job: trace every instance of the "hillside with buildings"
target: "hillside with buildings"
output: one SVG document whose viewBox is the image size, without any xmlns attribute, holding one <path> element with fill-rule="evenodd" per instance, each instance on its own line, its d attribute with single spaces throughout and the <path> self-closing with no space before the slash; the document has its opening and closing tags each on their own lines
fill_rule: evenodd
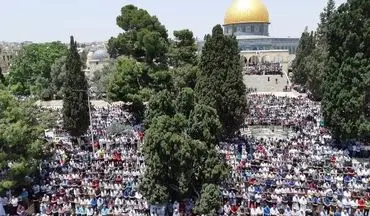
<svg viewBox="0 0 370 216">
<path fill-rule="evenodd" d="M 86 59 L 85 66 L 86 66 L 84 70 L 86 74 L 90 79 L 94 72 L 101 69 L 110 61 L 105 42 L 84 42 L 79 44 L 79 48 L 78 49 L 81 56 L 85 61 Z M 12 66 L 12 62 L 18 55 L 21 52 L 23 47 L 34 43 L 30 41 L 18 42 L 12 42 L 0 41 L 0 68 L 2 69 L 2 73 L 7 74 Z M 86 55 L 83 58 L 82 55 Z M 68 46 L 68 44 L 65 45 Z"/>
</svg>

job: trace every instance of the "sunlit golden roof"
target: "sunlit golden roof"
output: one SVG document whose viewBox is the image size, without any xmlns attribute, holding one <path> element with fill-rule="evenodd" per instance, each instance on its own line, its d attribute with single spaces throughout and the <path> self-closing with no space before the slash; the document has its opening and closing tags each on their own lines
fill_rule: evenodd
<svg viewBox="0 0 370 216">
<path fill-rule="evenodd" d="M 224 22 L 225 25 L 233 24 L 246 23 L 269 23 L 269 13 L 267 9 L 267 8 L 262 1 L 263 0 L 233 0 L 225 15 Z"/>
</svg>

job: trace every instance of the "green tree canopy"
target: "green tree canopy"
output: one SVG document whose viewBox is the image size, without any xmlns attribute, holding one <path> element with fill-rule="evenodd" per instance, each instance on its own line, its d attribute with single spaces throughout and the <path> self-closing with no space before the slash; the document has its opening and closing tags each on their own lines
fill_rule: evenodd
<svg viewBox="0 0 370 216">
<path fill-rule="evenodd" d="M 198 200 L 196 204 L 195 211 L 197 213 L 200 215 L 212 216 L 217 215 L 217 212 L 222 204 L 222 195 L 220 191 L 219 186 L 214 184 L 205 184 L 202 189 L 201 196 Z"/>
<path fill-rule="evenodd" d="M 323 87 L 324 73 L 326 68 L 327 56 L 327 52 L 324 47 L 320 46 L 317 46 L 309 56 L 305 58 L 306 63 L 305 61 L 306 66 L 304 67 L 306 68 L 308 73 L 306 85 L 307 85 L 307 89 L 309 90 L 311 98 L 318 101 L 322 99 L 323 95 Z"/>
<path fill-rule="evenodd" d="M 201 62 L 201 73 L 199 74 L 196 86 L 196 95 L 198 103 L 208 105 L 216 109 L 223 127 L 223 130 L 226 136 L 233 136 L 234 134 L 244 122 L 247 109 L 246 94 L 246 88 L 243 82 L 242 71 L 237 40 L 234 36 L 227 36 L 223 34 L 222 26 L 218 25 L 213 28 L 212 35 L 206 36 L 205 44 L 202 51 Z"/>
<path fill-rule="evenodd" d="M 210 148 L 214 148 L 214 145 L 218 143 L 221 136 L 221 131 L 222 127 L 218 118 L 217 112 L 214 108 L 201 104 L 196 104 L 193 110 L 191 111 L 189 119 L 189 127 L 188 134 L 194 139 L 196 139 L 206 143 Z"/>
<path fill-rule="evenodd" d="M 32 95 L 41 96 L 44 91 L 49 91 L 50 86 L 51 82 L 51 68 L 55 61 L 67 54 L 67 47 L 60 42 L 51 42 L 53 43 L 31 44 L 26 46 L 22 48 L 19 54 L 13 62 L 7 78 L 12 91 L 16 94 L 21 95 Z"/>
<path fill-rule="evenodd" d="M 166 65 L 167 60 L 165 55 L 169 46 L 167 30 L 159 21 L 156 16 L 151 16 L 146 10 L 140 9 L 133 5 L 126 5 L 121 10 L 121 15 L 116 18 L 117 25 L 125 32 L 119 34 L 117 37 L 112 37 L 108 43 L 108 51 L 111 57 L 115 58 L 122 55 L 133 57 L 135 59 L 140 62 L 144 62 L 150 65 L 155 64 Z"/>
<path fill-rule="evenodd" d="M 105 93 L 105 95 L 108 91 L 109 83 L 116 71 L 116 63 L 117 62 L 113 61 L 108 64 L 103 66 L 103 68 L 99 70 L 95 71 L 91 81 L 91 85 L 95 92 L 96 91 L 98 95 L 99 94 Z"/>
<path fill-rule="evenodd" d="M 303 32 L 298 45 L 295 59 L 294 59 L 292 64 L 293 74 L 293 82 L 296 84 L 302 85 L 302 86 L 306 85 L 309 75 L 308 62 L 307 57 L 311 54 L 315 47 L 315 35 L 313 32 L 309 33 L 306 26 L 306 28 L 304 32 Z"/>
<path fill-rule="evenodd" d="M 315 38 L 315 44 L 314 48 L 311 53 L 308 52 L 304 53 L 300 52 L 299 58 L 303 59 L 299 63 L 303 65 L 297 65 L 297 73 L 294 79 L 300 80 L 299 83 L 306 82 L 306 86 L 310 94 L 310 98 L 316 100 L 321 100 L 323 96 L 323 83 L 326 66 L 328 59 L 328 26 L 329 22 L 333 15 L 335 11 L 335 4 L 334 0 L 328 0 L 327 6 L 325 7 L 323 12 L 320 15 L 320 22 L 316 31 Z M 301 55 L 309 55 L 304 57 Z M 305 74 L 302 75 L 302 73 L 307 73 L 307 75 Z M 302 77 L 297 76 L 304 76 Z"/>
<path fill-rule="evenodd" d="M 176 91 L 181 91 L 182 88 L 186 88 L 187 87 L 193 89 L 195 89 L 196 81 L 197 81 L 197 77 L 200 73 L 200 70 L 198 66 L 194 66 L 188 64 L 183 66 L 175 68 L 171 70 L 173 79 L 173 84 Z"/>
<path fill-rule="evenodd" d="M 187 29 L 183 29 L 185 30 L 174 31 L 174 37 L 175 37 L 174 41 L 172 41 L 169 51 L 169 55 L 171 63 L 170 63 L 173 67 L 177 67 L 182 66 L 186 64 L 195 65 L 197 65 L 197 50 L 196 43 L 195 39 L 193 35 L 193 32 Z"/>
<path fill-rule="evenodd" d="M 39 161 L 42 157 L 44 152 L 43 147 L 44 142 L 42 138 L 45 129 L 47 129 L 55 116 L 42 112 L 34 105 L 34 101 L 29 101 L 23 102 L 19 101 L 12 95 L 8 91 L 0 90 L 0 170 L 4 171 L 0 179 L 0 192 L 15 187 L 21 187 L 28 183 L 27 182 L 24 177 L 29 176 L 31 177 L 37 170 Z"/>
<path fill-rule="evenodd" d="M 53 65 L 51 67 L 51 86 L 49 87 L 51 95 L 50 94 L 50 99 L 53 95 L 57 96 L 54 98 L 58 99 L 62 99 L 63 97 L 63 86 L 66 74 L 66 56 L 63 56 L 55 61 Z"/>
<path fill-rule="evenodd" d="M 89 114 L 88 93 L 88 84 L 84 73 L 82 70 L 82 64 L 77 49 L 77 44 L 72 36 L 71 37 L 70 46 L 66 61 L 66 72 L 64 84 L 63 89 L 63 123 L 64 129 L 68 131 L 71 136 L 78 137 L 84 134 L 87 130 L 89 126 Z"/>
<path fill-rule="evenodd" d="M 143 63 L 138 62 L 134 59 L 127 57 L 119 57 L 115 65 L 115 68 L 112 74 L 110 75 L 109 80 L 107 95 L 110 100 L 128 102 L 132 103 L 131 109 L 137 118 L 138 119 L 142 119 L 144 114 L 144 102 L 148 101 L 153 93 L 152 89 L 148 87 L 148 83 L 150 79 L 149 75 L 147 74 Z"/>
<path fill-rule="evenodd" d="M 169 69 L 164 69 L 158 70 L 155 68 L 147 68 L 148 71 L 149 81 L 147 84 L 148 88 L 152 89 L 154 92 L 158 92 L 162 90 L 172 90 L 174 85 L 173 82 L 173 77 L 171 71 L 167 70 Z"/>
<path fill-rule="evenodd" d="M 135 60 L 130 58 L 124 57 L 120 57 L 117 61 L 114 72 L 110 78 L 108 88 L 108 98 L 115 101 L 119 101 L 132 102 L 136 96 L 140 94 L 141 89 L 145 86 L 146 78 L 143 69 L 143 65 Z"/>
<path fill-rule="evenodd" d="M 327 48 L 328 40 L 328 26 L 331 19 L 335 11 L 335 1 L 333 0 L 328 0 L 327 4 L 323 11 L 323 12 L 320 13 L 320 22 L 317 29 L 316 33 L 317 41 L 317 45 L 321 47 Z"/>
<path fill-rule="evenodd" d="M 154 118 L 160 116 L 165 115 L 170 116 L 172 117 L 176 112 L 176 106 L 174 103 L 174 95 L 170 92 L 166 90 L 164 90 L 157 93 L 150 98 L 148 105 L 148 109 L 146 110 L 145 121 L 146 126 L 150 126 L 151 123 Z"/>
<path fill-rule="evenodd" d="M 170 200 L 181 200 L 185 198 L 195 198 L 200 197 L 202 186 L 207 183 L 214 184 L 219 184 L 224 180 L 228 173 L 226 163 L 219 158 L 216 149 L 209 149 L 205 143 L 199 140 L 192 139 L 186 132 L 188 129 L 188 121 L 184 115 L 180 114 L 176 114 L 172 117 L 165 115 L 160 116 L 153 119 L 149 129 L 146 132 L 145 142 L 143 146 L 143 150 L 147 167 L 143 176 L 143 180 L 140 186 L 140 190 L 150 203 L 165 203 Z"/>
<path fill-rule="evenodd" d="M 185 198 L 192 198 L 199 199 L 202 195 L 202 188 L 204 184 L 211 184 L 218 185 L 227 177 L 228 171 L 226 163 L 220 156 L 215 147 L 217 144 L 220 134 L 221 126 L 215 109 L 205 105 L 195 105 L 194 91 L 190 88 L 182 88 L 180 92 L 176 93 L 163 90 L 157 93 L 150 99 L 146 113 L 145 123 L 147 128 L 143 150 L 147 167 L 140 186 L 140 190 L 150 203 L 165 203 L 171 200 L 181 200 Z"/>
<path fill-rule="evenodd" d="M 107 90 L 109 99 L 115 101 L 119 100 L 133 103 L 132 109 L 140 119 L 143 117 L 144 108 L 143 104 L 149 101 L 150 97 L 161 91 L 165 90 L 173 92 L 177 95 L 185 87 L 194 88 L 197 74 L 199 70 L 196 66 L 197 62 L 196 46 L 194 37 L 192 32 L 188 30 L 174 31 L 175 39 L 170 45 L 166 28 L 158 21 L 157 17 L 150 15 L 146 10 L 140 9 L 132 5 L 126 5 L 121 10 L 121 15 L 117 17 L 117 25 L 122 28 L 123 32 L 116 37 L 109 40 L 108 49 L 110 56 L 119 59 L 110 77 Z"/>
<path fill-rule="evenodd" d="M 180 113 L 188 117 L 193 109 L 194 109 L 195 102 L 195 98 L 194 91 L 190 88 L 183 88 L 179 94 L 177 96 L 175 101 L 175 105 L 176 113 Z"/>
<path fill-rule="evenodd" d="M 181 190 L 180 185 L 184 187 L 186 180 L 181 177 L 183 170 L 181 166 L 186 160 L 191 161 L 192 156 L 190 151 L 195 148 L 195 143 L 190 138 L 181 136 L 186 126 L 186 118 L 182 115 L 177 115 L 173 117 L 167 116 L 160 116 L 153 119 L 151 126 L 146 132 L 145 143 L 143 147 L 147 168 L 143 178 L 146 179 L 141 186 L 141 190 L 146 198 L 152 203 L 158 202 L 161 203 L 167 203 L 170 197 L 177 199 L 180 199 L 176 195 L 182 195 L 186 193 L 185 189 Z M 153 185 L 159 185 L 165 188 L 160 191 L 152 191 Z M 162 190 L 166 194 L 159 194 Z"/>
<path fill-rule="evenodd" d="M 370 121 L 366 117 L 366 97 L 370 88 L 370 2 L 366 0 L 351 0 L 340 6 L 329 21 L 327 38 L 328 42 L 328 53 L 329 61 L 325 70 L 324 89 L 324 97 L 322 103 L 322 108 L 325 122 L 332 130 L 334 136 L 342 140 L 364 138 L 369 138 L 370 130 Z"/>
</svg>

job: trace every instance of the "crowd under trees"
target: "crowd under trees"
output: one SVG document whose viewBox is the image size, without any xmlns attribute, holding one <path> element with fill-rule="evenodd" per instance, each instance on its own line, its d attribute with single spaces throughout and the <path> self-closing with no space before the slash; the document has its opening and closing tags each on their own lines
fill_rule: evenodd
<svg viewBox="0 0 370 216">
<path fill-rule="evenodd" d="M 174 39 L 169 39 L 167 30 L 156 17 L 132 5 L 123 6 L 116 22 L 123 32 L 108 41 L 108 51 L 113 61 L 96 74 L 91 84 L 100 91 L 107 92 L 107 100 L 129 102 L 131 111 L 135 114 L 138 123 L 145 123 L 145 140 L 143 150 L 147 167 L 139 190 L 150 203 L 162 203 L 191 197 L 196 200 L 196 210 L 198 214 L 213 215 L 221 204 L 220 186 L 229 176 L 229 168 L 216 149 L 219 142 L 236 136 L 244 121 L 247 109 L 246 90 L 242 80 L 242 69 L 236 37 L 224 35 L 221 25 L 216 25 L 212 30 L 212 34 L 206 36 L 202 52 L 198 53 L 193 33 L 189 30 L 174 31 Z M 77 45 L 72 36 L 69 48 L 58 42 L 30 45 L 23 48 L 20 55 L 15 61 L 8 76 L 1 78 L 0 100 L 2 108 L 0 114 L 0 169 L 7 171 L 1 173 L 0 191 L 24 184 L 24 176 L 31 175 L 39 160 L 46 154 L 39 136 L 51 120 L 49 115 L 39 114 L 34 106 L 17 100 L 10 92 L 18 95 L 33 96 L 46 99 L 63 98 L 64 103 L 63 112 L 64 127 L 73 137 L 79 137 L 87 132 L 89 124 L 88 83 L 82 70 L 84 66 L 77 50 Z M 316 32 L 303 32 L 297 52 L 297 56 L 293 63 L 294 82 L 307 87 L 315 100 L 322 100 L 322 108 L 326 125 L 332 130 L 335 137 L 344 140 L 358 138 L 369 139 L 370 129 L 370 2 L 366 0 L 350 0 L 335 10 L 334 0 L 329 0 L 328 4 L 321 16 L 320 23 Z"/>
<path fill-rule="evenodd" d="M 129 102 L 131 109 L 137 118 L 137 123 L 143 122 L 145 126 L 145 140 L 143 146 L 147 167 L 146 173 L 143 177 L 140 191 L 152 203 L 165 203 L 174 199 L 194 198 L 197 202 L 196 211 L 201 214 L 213 215 L 221 204 L 220 184 L 228 178 L 229 169 L 222 157 L 216 149 L 216 145 L 222 140 L 235 136 L 243 121 L 246 109 L 246 94 L 242 79 L 240 59 L 236 38 L 222 35 L 222 27 L 218 25 L 214 27 L 212 34 L 207 36 L 205 47 L 201 55 L 198 52 L 193 33 L 187 29 L 174 32 L 174 39 L 169 39 L 167 31 L 157 18 L 146 11 L 129 4 L 121 9 L 121 13 L 117 18 L 117 25 L 122 28 L 122 33 L 108 41 L 108 51 L 114 60 L 100 71 L 94 78 L 91 86 L 106 92 L 108 100 Z M 89 86 L 83 71 L 82 57 L 77 51 L 77 44 L 72 37 L 69 47 L 57 42 L 26 46 L 14 63 L 9 76 L 5 77 L 2 88 L 6 90 L 10 89 L 15 95 L 32 96 L 45 99 L 62 98 L 64 103 L 63 108 L 63 127 L 72 137 L 79 137 L 86 133 L 89 125 L 88 100 Z M 23 142 L 22 156 L 14 154 L 0 155 L 6 161 L 19 157 L 18 163 L 28 163 L 37 164 L 36 159 L 43 157 L 38 148 L 43 146 L 36 137 L 30 137 L 28 142 Z M 5 182 L 2 182 L 0 188 L 10 188 L 19 184 L 24 180 L 17 178 L 22 174 L 28 174 L 31 170 L 14 171 L 10 169 Z M 17 140 L 5 140 L 7 144 L 0 147 L 6 153 L 10 152 L 8 147 L 17 144 Z M 42 133 L 32 122 L 29 129 Z M 217 88 L 209 88 L 214 80 L 217 80 Z M 213 56 L 221 56 L 217 62 L 213 62 Z M 29 149 L 38 153 L 25 153 Z M 21 103 L 14 98 L 14 102 L 8 104 Z M 23 116 L 29 112 L 22 111 Z M 37 132 L 29 134 L 34 136 Z"/>
<path fill-rule="evenodd" d="M 293 81 L 297 84 L 306 86 L 312 98 L 316 100 L 321 100 L 325 126 L 330 128 L 335 138 L 342 141 L 355 140 L 363 140 L 365 141 L 370 139 L 370 104 L 369 100 L 370 82 L 370 2 L 366 0 L 350 0 L 336 8 L 333 0 L 329 0 L 326 7 L 320 16 L 320 22 L 316 31 L 310 33 L 305 31 L 302 35 L 295 59 L 293 63 Z"/>
<path fill-rule="evenodd" d="M 57 73 L 52 77 L 49 75 L 49 80 L 54 79 L 62 79 L 52 85 L 48 85 L 43 87 L 37 86 L 38 82 L 33 85 L 23 81 L 19 65 L 35 72 L 41 68 L 45 70 L 45 74 L 34 74 L 42 80 L 46 78 L 47 68 L 51 66 L 51 62 L 42 62 L 38 64 L 27 58 L 24 60 L 18 59 L 16 62 L 15 74 L 10 74 L 5 81 L 0 86 L 0 193 L 10 189 L 17 189 L 28 186 L 32 183 L 32 179 L 37 178 L 40 161 L 50 156 L 49 147 L 50 147 L 42 137 L 46 129 L 54 127 L 57 119 L 58 113 L 48 110 L 41 109 L 36 104 L 35 98 L 29 98 L 25 100 L 20 100 L 18 96 L 23 92 L 23 95 L 29 95 L 34 90 L 45 90 L 53 85 L 55 92 L 61 91 L 64 98 L 63 116 L 64 128 L 71 136 L 78 137 L 86 133 L 89 124 L 88 101 L 88 86 L 77 49 L 77 44 L 71 36 L 70 48 L 62 55 L 67 55 L 65 59 L 60 59 L 59 56 L 51 56 L 50 52 L 48 57 L 41 57 L 33 56 L 32 59 L 50 58 L 54 58 L 61 68 L 54 69 Z M 38 51 L 32 54 L 37 55 L 46 50 L 42 49 L 45 44 L 40 45 L 35 45 Z M 50 46 L 57 46 L 56 50 L 63 46 L 58 43 L 51 43 Z M 12 84 L 17 78 L 18 82 L 15 89 Z M 10 89 L 6 86 L 8 83 L 11 87 Z M 23 65 L 28 63 L 33 65 Z M 31 49 L 28 46 L 26 50 Z M 54 48 L 51 52 L 55 52 Z"/>
<path fill-rule="evenodd" d="M 28 185 L 38 171 L 40 161 L 48 156 L 48 147 L 43 139 L 40 138 L 44 132 L 44 130 L 54 126 L 56 113 L 46 110 L 41 110 L 35 105 L 35 101 L 20 101 L 5 88 L 1 86 L 0 93 L 0 179 L 0 193 L 13 188 L 20 188 Z"/>
</svg>

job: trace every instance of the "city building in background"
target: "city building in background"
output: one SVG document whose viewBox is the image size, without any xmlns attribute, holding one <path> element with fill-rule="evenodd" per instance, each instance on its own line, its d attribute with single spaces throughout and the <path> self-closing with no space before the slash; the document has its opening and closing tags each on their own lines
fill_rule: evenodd
<svg viewBox="0 0 370 216">
<path fill-rule="evenodd" d="M 6 74 L 7 73 L 8 73 L 11 66 L 12 62 L 18 54 L 22 47 L 23 46 L 32 43 L 32 42 L 13 43 L 11 42 L 0 42 L 0 68 L 2 69 L 2 73 Z"/>
<path fill-rule="evenodd" d="M 86 66 L 84 70 L 86 77 L 91 80 L 93 77 L 95 72 L 101 70 L 104 66 L 108 64 L 112 61 L 107 51 L 106 44 L 102 42 L 103 43 L 92 44 L 88 45 L 84 48 L 84 52 L 87 52 L 86 62 Z"/>
</svg>

